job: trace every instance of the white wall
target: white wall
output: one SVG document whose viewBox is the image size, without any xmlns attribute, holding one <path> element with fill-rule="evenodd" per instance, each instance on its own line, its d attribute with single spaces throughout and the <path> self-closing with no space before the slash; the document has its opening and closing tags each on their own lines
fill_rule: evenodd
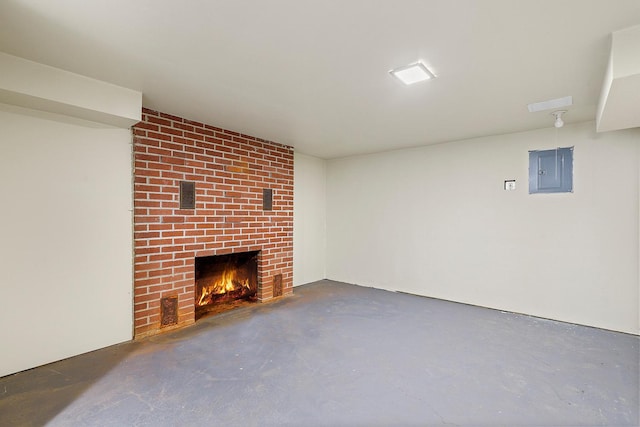
<svg viewBox="0 0 640 427">
<path fill-rule="evenodd" d="M 327 161 L 327 277 L 336 280 L 423 295 L 637 334 L 639 330 L 639 195 L 639 154 L 640 129 L 596 134 L 594 121 L 575 125 L 567 125 L 556 133 L 554 128 L 500 136 L 493 136 L 420 148 Z M 553 148 L 574 146 L 574 193 L 528 195 L 528 150 Z M 502 190 L 505 179 L 517 179 L 517 191 Z"/>
<path fill-rule="evenodd" d="M 326 278 L 325 267 L 326 262 L 325 255 L 326 245 L 325 241 L 326 215 L 326 161 L 321 159 L 294 152 L 294 286 L 299 285 Z"/>
<path fill-rule="evenodd" d="M 3 304 L 0 313 L 0 340 L 3 350 L 0 359 L 0 376 L 132 339 L 132 228 L 131 131 L 0 104 L 0 193 L 3 199 L 0 226 L 0 280 Z"/>
</svg>

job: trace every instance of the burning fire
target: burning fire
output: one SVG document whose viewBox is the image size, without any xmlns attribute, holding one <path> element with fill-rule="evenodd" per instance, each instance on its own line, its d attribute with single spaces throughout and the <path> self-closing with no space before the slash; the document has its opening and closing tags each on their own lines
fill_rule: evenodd
<svg viewBox="0 0 640 427">
<path fill-rule="evenodd" d="M 236 277 L 236 270 L 230 269 L 226 269 L 223 273 L 220 279 L 210 285 L 202 287 L 202 291 L 200 297 L 197 302 L 198 306 L 208 305 L 211 301 L 209 301 L 211 296 L 225 294 L 230 292 L 239 290 L 241 291 L 245 288 L 250 290 L 249 279 L 242 280 Z"/>
</svg>

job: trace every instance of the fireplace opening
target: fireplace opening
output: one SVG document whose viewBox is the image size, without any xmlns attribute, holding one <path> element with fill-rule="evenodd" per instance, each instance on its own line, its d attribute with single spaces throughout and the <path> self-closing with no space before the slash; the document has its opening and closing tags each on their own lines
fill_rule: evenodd
<svg viewBox="0 0 640 427">
<path fill-rule="evenodd" d="M 255 251 L 195 258 L 195 312 L 196 320 L 204 316 L 229 310 L 245 304 L 257 301 L 258 274 L 257 269 L 259 251 Z"/>
</svg>

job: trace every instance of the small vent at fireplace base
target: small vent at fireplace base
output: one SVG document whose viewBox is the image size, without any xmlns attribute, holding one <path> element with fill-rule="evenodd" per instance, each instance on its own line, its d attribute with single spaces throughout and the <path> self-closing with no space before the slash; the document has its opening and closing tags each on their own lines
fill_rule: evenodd
<svg viewBox="0 0 640 427">
<path fill-rule="evenodd" d="M 174 296 L 175 297 L 166 297 L 161 299 L 161 326 L 165 326 L 176 325 L 178 322 L 178 298 Z"/>
<path fill-rule="evenodd" d="M 282 296 L 283 292 L 282 285 L 282 274 L 278 274 L 274 276 L 273 283 L 273 297 L 278 297 Z"/>
</svg>

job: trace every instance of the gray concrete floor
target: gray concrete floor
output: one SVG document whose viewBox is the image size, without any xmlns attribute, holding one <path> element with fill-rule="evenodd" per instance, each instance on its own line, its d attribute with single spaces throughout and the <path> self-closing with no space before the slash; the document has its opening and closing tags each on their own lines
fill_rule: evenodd
<svg viewBox="0 0 640 427">
<path fill-rule="evenodd" d="M 235 426 L 281 425 L 298 426 L 421 426 L 432 425 L 481 426 L 635 426 L 639 425 L 639 337 L 415 296 L 325 281 L 296 288 L 294 296 L 269 304 L 259 304 L 202 320 L 190 328 L 140 341 L 121 344 L 0 379 L 0 426 L 50 425 L 55 426 Z"/>
</svg>

